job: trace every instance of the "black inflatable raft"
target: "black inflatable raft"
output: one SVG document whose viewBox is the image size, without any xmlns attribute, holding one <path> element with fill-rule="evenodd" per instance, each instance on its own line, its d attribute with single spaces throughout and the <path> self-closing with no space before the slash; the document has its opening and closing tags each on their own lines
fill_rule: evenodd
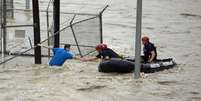
<svg viewBox="0 0 201 101">
<path fill-rule="evenodd" d="M 133 71 L 134 69 L 135 64 L 134 60 L 128 59 L 122 59 L 124 60 L 120 59 L 114 58 L 113 59 L 105 61 L 104 61 L 100 63 L 98 68 L 99 72 L 109 73 L 113 72 L 122 73 L 128 73 Z M 157 72 L 155 71 L 160 71 L 162 70 L 171 68 L 175 66 L 176 64 L 173 60 L 172 58 L 168 58 L 170 59 L 165 59 L 157 60 L 156 62 L 152 63 L 142 63 L 141 68 L 141 72 L 150 73 Z"/>
</svg>

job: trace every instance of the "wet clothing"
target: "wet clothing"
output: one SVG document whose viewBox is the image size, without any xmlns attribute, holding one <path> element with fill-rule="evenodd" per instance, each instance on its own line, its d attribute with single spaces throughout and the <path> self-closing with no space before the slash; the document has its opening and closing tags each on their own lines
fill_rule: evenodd
<svg viewBox="0 0 201 101">
<path fill-rule="evenodd" d="M 73 54 L 72 53 L 68 51 L 63 49 L 64 48 L 53 48 L 52 50 L 54 55 L 50 61 L 49 64 L 51 66 L 62 66 L 67 59 L 72 59 L 73 58 Z"/>
<path fill-rule="evenodd" d="M 144 55 L 143 57 L 144 61 L 144 62 L 148 62 L 148 60 L 149 60 L 151 56 L 151 52 L 154 51 L 156 55 L 153 60 L 154 61 L 156 61 L 157 57 L 157 53 L 156 48 L 154 45 L 155 44 L 153 44 L 149 42 L 150 43 L 145 44 L 143 49 Z"/>
<path fill-rule="evenodd" d="M 106 59 L 106 57 L 113 58 L 121 58 L 118 54 L 111 49 L 109 48 L 107 48 L 105 49 L 100 52 L 99 53 L 96 57 L 99 58 Z"/>
</svg>

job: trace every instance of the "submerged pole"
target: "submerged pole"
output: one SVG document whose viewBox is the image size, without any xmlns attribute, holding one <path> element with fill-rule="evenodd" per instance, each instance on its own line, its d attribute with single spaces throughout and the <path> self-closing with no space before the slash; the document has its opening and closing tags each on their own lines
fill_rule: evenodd
<svg viewBox="0 0 201 101">
<path fill-rule="evenodd" d="M 36 45 L 40 43 L 40 26 L 39 11 L 39 5 L 38 0 L 32 0 L 33 13 L 34 17 L 33 15 L 34 30 L 34 46 L 37 46 L 34 50 L 35 56 L 35 64 L 41 64 L 41 47 L 38 46 Z"/>
<path fill-rule="evenodd" d="M 60 0 L 54 0 L 54 5 L 53 9 L 54 7 L 53 11 L 54 25 L 54 33 L 58 32 L 60 30 Z M 54 40 L 54 47 L 59 47 L 60 41 L 60 34 L 58 33 L 56 35 L 55 33 Z"/>
<path fill-rule="evenodd" d="M 136 79 L 140 78 L 140 74 L 141 62 L 141 29 L 142 15 L 142 0 L 137 0 L 137 13 L 136 17 L 137 15 L 136 24 L 136 33 L 135 48 L 135 67 L 134 78 Z"/>
</svg>

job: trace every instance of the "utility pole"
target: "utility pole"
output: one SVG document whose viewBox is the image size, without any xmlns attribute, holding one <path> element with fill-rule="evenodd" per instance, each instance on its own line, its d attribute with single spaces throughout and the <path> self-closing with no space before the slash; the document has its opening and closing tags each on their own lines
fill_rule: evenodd
<svg viewBox="0 0 201 101">
<path fill-rule="evenodd" d="M 35 56 L 35 64 L 41 64 L 41 47 L 38 46 L 36 45 L 40 43 L 40 25 L 39 10 L 39 5 L 38 0 L 32 0 L 33 13 L 33 17 L 34 31 L 34 46 L 37 46 L 34 50 Z"/>
<path fill-rule="evenodd" d="M 135 48 L 135 68 L 134 77 L 135 79 L 139 79 L 140 77 L 141 60 L 141 30 L 142 16 L 142 0 L 137 0 L 137 13 L 136 17 L 137 15 L 136 24 L 136 33 Z"/>
<path fill-rule="evenodd" d="M 53 11 L 54 25 L 54 33 L 56 33 L 58 34 L 54 35 L 54 47 L 59 47 L 60 41 L 60 33 L 57 32 L 60 30 L 60 0 L 54 0 L 54 4 L 52 5 L 54 5 L 53 9 L 54 7 Z"/>
</svg>

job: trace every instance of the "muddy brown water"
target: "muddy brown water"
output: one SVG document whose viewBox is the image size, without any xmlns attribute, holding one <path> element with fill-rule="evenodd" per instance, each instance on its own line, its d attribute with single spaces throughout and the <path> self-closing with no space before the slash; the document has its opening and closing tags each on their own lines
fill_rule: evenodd
<svg viewBox="0 0 201 101">
<path fill-rule="evenodd" d="M 164 58 L 173 57 L 178 64 L 175 68 L 151 74 L 141 74 L 142 78 L 138 80 L 133 80 L 133 73 L 123 74 L 112 73 L 112 74 L 99 73 L 97 70 L 98 61 L 92 62 L 83 62 L 76 60 L 68 60 L 61 69 L 53 69 L 45 64 L 41 65 L 25 64 L 33 59 L 19 58 L 13 61 L 18 64 L 10 65 L 14 62 L 7 63 L 5 66 L 1 65 L 0 74 L 0 101 L 134 101 L 132 100 L 141 101 L 201 101 L 201 57 L 201 11 L 201 0 L 143 0 L 143 35 L 148 35 L 153 43 L 157 46 L 159 58 Z M 135 20 L 136 0 L 112 0 L 105 2 L 102 0 L 78 0 L 74 1 L 66 0 L 61 2 L 72 4 L 89 3 L 96 5 L 108 3 L 110 6 L 104 14 L 103 18 L 104 20 L 104 42 L 108 44 L 114 50 L 121 54 L 130 55 L 134 55 L 134 46 Z M 92 11 L 94 10 L 86 7 L 84 7 Z M 70 11 L 68 7 L 65 8 Z"/>
</svg>

